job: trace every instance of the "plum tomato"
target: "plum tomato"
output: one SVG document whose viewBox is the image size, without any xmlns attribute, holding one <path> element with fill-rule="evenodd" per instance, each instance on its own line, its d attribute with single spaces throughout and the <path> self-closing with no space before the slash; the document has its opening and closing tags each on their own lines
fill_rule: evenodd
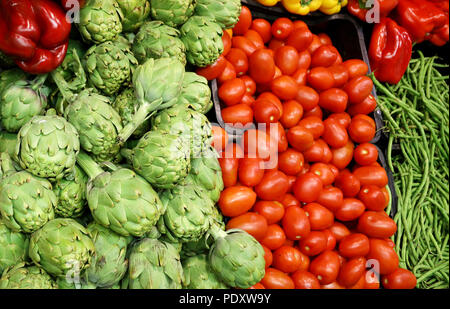
<svg viewBox="0 0 450 309">
<path fill-rule="evenodd" d="M 306 203 L 310 203 L 316 201 L 319 196 L 321 191 L 322 191 L 323 185 L 322 181 L 321 181 L 320 177 L 310 172 L 308 172 L 299 176 L 294 184 L 293 189 L 294 194 L 297 199 L 302 202 Z"/>
<path fill-rule="evenodd" d="M 369 252 L 370 248 L 370 244 L 369 239 L 366 235 L 359 233 L 353 233 L 343 237 L 339 242 L 339 254 L 346 258 L 350 258 L 361 257 L 366 256 Z"/>
<path fill-rule="evenodd" d="M 254 205 L 253 210 L 254 212 L 258 213 L 266 218 L 268 225 L 273 224 L 279 222 L 283 217 L 285 212 L 285 208 L 284 205 L 277 201 L 259 201 Z"/>
<path fill-rule="evenodd" d="M 273 261 L 272 266 L 277 269 L 285 273 L 292 273 L 296 271 L 300 268 L 302 261 L 301 252 L 297 248 L 289 246 L 284 245 L 277 249 L 273 253 Z"/>
<path fill-rule="evenodd" d="M 290 206 L 285 209 L 285 213 L 282 222 L 282 226 L 285 232 L 287 238 L 295 241 L 307 236 L 311 231 L 310 227 L 310 223 L 305 211 L 301 208 L 297 206 Z"/>
<path fill-rule="evenodd" d="M 334 282 L 337 278 L 339 273 L 340 267 L 340 262 L 338 254 L 334 251 L 324 251 L 310 262 L 310 272 L 314 274 L 322 285 L 328 284 Z"/>
<path fill-rule="evenodd" d="M 227 222 L 226 227 L 227 230 L 236 228 L 241 229 L 245 231 L 251 235 L 257 240 L 261 242 L 267 234 L 268 228 L 267 220 L 261 215 L 254 212 L 248 212 L 242 215 L 232 218 Z"/>
<path fill-rule="evenodd" d="M 372 238 L 388 238 L 395 234 L 397 230 L 397 226 L 394 220 L 392 219 L 383 212 L 366 211 L 359 217 L 358 221 L 357 230 L 362 233 Z"/>
<path fill-rule="evenodd" d="M 272 225 L 268 225 L 265 235 L 262 239 L 259 240 L 262 245 L 264 245 L 271 250 L 275 250 L 282 246 L 285 243 L 286 237 L 284 230 L 277 224 L 270 224 Z"/>
<path fill-rule="evenodd" d="M 291 277 L 295 285 L 295 289 L 320 289 L 320 284 L 316 276 L 306 270 L 299 270 L 295 272 L 291 275 Z"/>
<path fill-rule="evenodd" d="M 223 215 L 230 217 L 235 217 L 243 214 L 250 210 L 253 206 L 256 201 L 256 194 L 251 188 L 244 186 L 234 186 L 227 188 L 221 193 L 220 198 L 218 202 L 220 209 Z"/>
<path fill-rule="evenodd" d="M 269 170 L 265 172 L 265 173 L 261 181 L 256 185 L 254 189 L 259 199 L 271 201 L 281 199 L 287 192 L 289 185 L 287 177 L 283 172 L 276 170 Z"/>
<path fill-rule="evenodd" d="M 295 287 L 294 281 L 289 276 L 289 275 L 281 271 L 274 268 L 267 268 L 264 276 L 261 282 L 266 289 L 294 289 Z"/>
<path fill-rule="evenodd" d="M 327 246 L 327 238 L 326 234 L 321 231 L 311 231 L 306 237 L 302 237 L 299 241 L 299 247 L 301 252 L 306 255 L 312 257 L 310 256 L 315 256 L 326 250 Z"/>
<path fill-rule="evenodd" d="M 310 222 L 311 230 L 318 231 L 326 229 L 332 226 L 334 222 L 334 216 L 332 212 L 323 206 L 317 203 L 309 203 L 303 207 L 308 217 Z"/>
<path fill-rule="evenodd" d="M 337 219 L 341 221 L 352 221 L 358 218 L 363 214 L 365 210 L 365 206 L 364 205 L 360 200 L 353 198 L 344 198 L 343 202 L 340 208 L 334 213 L 336 218 Z"/>
</svg>

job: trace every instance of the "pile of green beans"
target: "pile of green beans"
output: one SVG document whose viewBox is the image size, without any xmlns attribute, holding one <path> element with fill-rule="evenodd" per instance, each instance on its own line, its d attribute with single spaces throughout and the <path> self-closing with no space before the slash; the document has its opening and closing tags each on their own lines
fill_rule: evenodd
<svg viewBox="0 0 450 309">
<path fill-rule="evenodd" d="M 448 75 L 443 75 L 442 71 L 448 72 L 448 64 L 437 64 L 438 57 L 426 57 L 418 50 L 417 56 L 412 59 L 406 72 L 401 81 L 395 85 L 382 84 L 372 76 L 378 95 L 378 105 L 385 118 L 385 129 L 389 135 L 386 156 L 389 166 L 393 173 L 398 200 L 397 212 L 394 218 L 398 227 L 397 233 L 393 237 L 400 260 L 400 267 L 409 269 L 417 276 L 417 288 L 449 288 L 449 96 Z"/>
</svg>

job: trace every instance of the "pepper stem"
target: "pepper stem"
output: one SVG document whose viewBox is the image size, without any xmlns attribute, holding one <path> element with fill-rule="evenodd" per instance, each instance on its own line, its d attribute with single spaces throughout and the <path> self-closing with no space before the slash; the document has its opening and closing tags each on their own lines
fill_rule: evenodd
<svg viewBox="0 0 450 309">
<path fill-rule="evenodd" d="M 77 157 L 77 162 L 78 164 L 84 171 L 89 177 L 91 180 L 96 178 L 99 175 L 105 171 L 88 155 L 88 154 L 81 150 Z"/>
</svg>

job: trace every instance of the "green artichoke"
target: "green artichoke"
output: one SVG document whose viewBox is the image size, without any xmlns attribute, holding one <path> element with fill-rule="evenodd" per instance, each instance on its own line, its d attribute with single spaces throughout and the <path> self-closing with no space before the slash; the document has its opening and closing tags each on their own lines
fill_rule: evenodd
<svg viewBox="0 0 450 309">
<path fill-rule="evenodd" d="M 143 63 L 150 58 L 158 59 L 168 57 L 173 57 L 179 60 L 182 64 L 186 65 L 185 47 L 183 43 L 179 38 L 179 31 L 176 29 L 166 25 L 159 21 L 148 21 L 139 30 L 135 38 L 132 48 L 133 53 L 139 62 L 139 63 Z"/>
<path fill-rule="evenodd" d="M 47 77 L 47 75 L 40 75 L 34 80 L 30 82 L 29 81 L 19 80 L 13 83 L 9 84 L 7 88 L 0 94 L 0 117 L 2 122 L 2 126 L 8 131 L 14 133 L 18 132 L 22 126 L 35 116 L 42 114 L 47 104 L 46 91 L 41 91 L 41 88 Z"/>
<path fill-rule="evenodd" d="M 226 289 L 228 288 L 217 276 L 212 270 L 209 264 L 208 259 L 206 254 L 201 254 L 201 255 L 190 257 L 182 261 L 184 276 L 185 276 L 184 287 L 188 289 Z"/>
<path fill-rule="evenodd" d="M 152 19 L 159 20 L 172 27 L 177 27 L 183 24 L 191 17 L 194 12 L 195 4 L 195 0 L 151 0 L 151 11 Z"/>
<path fill-rule="evenodd" d="M 7 227 L 16 232 L 32 233 L 54 218 L 54 208 L 57 202 L 57 198 L 53 192 L 51 183 L 45 179 L 37 177 L 26 171 L 15 172 L 12 161 L 7 153 L 1 153 L 0 158 L 3 177 L 0 183 L 0 213 L 3 221 Z"/>
<path fill-rule="evenodd" d="M 17 143 L 17 134 L 9 133 L 4 131 L 0 131 L 0 152 L 5 152 L 9 154 L 12 158 L 14 156 L 15 150 Z"/>
<path fill-rule="evenodd" d="M 202 16 L 193 16 L 180 28 L 180 37 L 186 48 L 186 55 L 188 62 L 199 67 L 204 67 L 214 63 L 223 52 L 223 46 L 222 37 L 223 31 L 221 27 L 217 24 L 211 18 Z"/>
<path fill-rule="evenodd" d="M 2 91 L 12 83 L 16 82 L 20 80 L 25 81 L 27 77 L 27 74 L 23 71 L 17 68 L 13 68 L 15 69 L 11 69 L 0 72 L 0 93 L 1 95 Z"/>
<path fill-rule="evenodd" d="M 196 0 L 195 15 L 208 17 L 212 18 L 215 22 L 219 24 L 222 29 L 226 29 L 233 28 L 235 24 L 239 21 L 239 17 L 241 12 L 241 0 Z"/>
<path fill-rule="evenodd" d="M 177 105 L 182 105 L 190 108 L 198 112 L 205 114 L 212 108 L 213 104 L 211 97 L 211 91 L 207 79 L 193 72 L 186 72 L 184 76 L 181 93 L 178 99 Z"/>
<path fill-rule="evenodd" d="M 172 58 L 161 58 L 159 59 L 150 59 L 138 66 L 133 75 L 133 85 L 139 104 L 139 108 L 133 117 L 132 121 L 127 124 L 119 135 L 119 141 L 123 142 L 127 140 L 140 125 L 147 120 L 148 116 L 162 109 L 168 108 L 175 104 L 180 93 L 185 70 L 184 66 L 179 60 Z"/>
<path fill-rule="evenodd" d="M 131 162 L 134 170 L 151 184 L 157 188 L 163 189 L 172 188 L 186 177 L 190 169 L 190 151 L 189 146 L 181 137 L 155 130 L 147 132 L 139 141 L 136 147 L 132 150 L 123 149 L 121 153 Z"/>
<path fill-rule="evenodd" d="M 222 281 L 229 286 L 241 288 L 248 288 L 257 283 L 265 276 L 265 269 L 264 250 L 258 241 L 245 231 L 237 229 L 232 229 L 225 232 L 213 224 L 211 231 L 209 231 L 215 240 L 215 242 L 211 248 L 208 256 L 209 262 L 213 270 L 219 278 Z"/>
<path fill-rule="evenodd" d="M 183 269 L 180 261 L 180 257 L 176 248 L 169 243 L 163 242 L 153 239 L 145 238 L 136 243 L 132 248 L 130 253 L 129 262 L 128 288 L 133 289 L 181 289 L 183 280 Z"/>
<path fill-rule="evenodd" d="M 83 215 L 86 203 L 86 193 L 87 175 L 77 166 L 75 166 L 73 173 L 62 179 L 55 182 L 53 188 L 53 190 L 58 199 L 58 203 L 54 210 L 57 216 L 68 218 L 75 218 Z"/>
<path fill-rule="evenodd" d="M 68 289 L 72 290 L 77 289 L 96 289 L 97 287 L 92 283 L 86 281 L 85 278 L 71 278 L 57 277 L 56 280 L 56 284 L 58 285 L 58 289 Z"/>
<path fill-rule="evenodd" d="M 20 263 L 6 270 L 0 280 L 0 289 L 57 289 L 58 287 L 56 283 L 50 276 L 46 271 L 36 266 L 27 266 L 26 267 L 24 263 Z"/>
<path fill-rule="evenodd" d="M 126 237 L 119 235 L 104 227 L 96 223 L 90 223 L 87 229 L 91 236 L 95 247 L 95 253 L 92 258 L 91 266 L 87 269 L 86 274 L 87 281 L 99 288 L 105 288 L 110 287 L 120 282 L 120 281 L 126 274 L 128 266 L 128 260 L 126 254 L 128 245 L 131 241 L 131 237 Z"/>
<path fill-rule="evenodd" d="M 17 136 L 17 142 L 16 146 L 15 157 L 22 168 L 37 176 L 47 178 L 51 180 L 58 180 L 73 172 L 76 161 L 76 157 L 80 149 L 80 145 L 79 136 L 76 128 L 62 117 L 54 115 L 48 116 L 35 116 L 22 127 Z"/>
<path fill-rule="evenodd" d="M 9 229 L 4 223 L 0 221 L 0 275 L 7 268 L 13 266 L 26 260 L 28 256 L 29 239 L 26 235 L 19 232 L 15 232 Z"/>
<path fill-rule="evenodd" d="M 108 41 L 97 45 L 92 46 L 86 53 L 84 57 L 83 63 L 89 75 L 89 83 L 101 91 L 108 96 L 115 95 L 125 83 L 130 82 L 132 70 L 134 65 L 137 65 L 137 61 L 129 49 L 120 44 L 110 41 Z"/>
<path fill-rule="evenodd" d="M 140 28 L 144 21 L 149 17 L 150 13 L 150 4 L 149 0 L 116 0 L 123 14 L 122 25 L 124 32 L 133 32 Z"/>
<path fill-rule="evenodd" d="M 113 106 L 120 116 L 122 120 L 122 125 L 125 126 L 131 121 L 139 106 L 139 104 L 136 98 L 133 88 L 127 88 L 121 92 L 115 99 Z M 132 137 L 138 138 L 150 130 L 150 122 L 151 121 L 147 120 L 133 132 Z"/>
<path fill-rule="evenodd" d="M 182 242 L 198 241 L 210 228 L 212 222 L 211 218 L 213 214 L 214 204 L 208 196 L 206 191 L 201 187 L 188 184 L 176 185 L 173 189 L 163 191 L 160 195 L 161 200 L 166 210 L 163 216 L 164 224 L 171 236 L 175 237 Z"/>
<path fill-rule="evenodd" d="M 130 235 L 140 237 L 150 231 L 164 211 L 163 206 L 157 194 L 149 183 L 130 169 L 120 168 L 110 165 L 112 172 L 104 172 L 87 154 L 82 152 L 77 156 L 78 163 L 89 176 L 90 180 L 87 187 L 87 198 L 89 207 L 96 222 L 108 228 L 121 235 L 126 236 Z"/>
<path fill-rule="evenodd" d="M 90 265 L 91 257 L 94 253 L 94 245 L 87 230 L 73 219 L 67 218 L 59 218 L 50 221 L 39 230 L 32 234 L 30 241 L 29 255 L 33 262 L 45 270 L 52 275 L 68 279 L 70 278 L 75 280 L 80 278 L 83 273 Z"/>
<path fill-rule="evenodd" d="M 68 81 L 71 90 L 80 91 L 85 88 L 87 80 L 86 79 L 86 75 L 80 61 L 84 56 L 86 52 L 84 45 L 79 41 L 73 40 L 69 40 L 69 44 L 67 52 L 63 62 L 57 69 L 62 75 L 65 80 Z"/>
<path fill-rule="evenodd" d="M 78 25 L 79 30 L 84 40 L 98 44 L 107 41 L 111 41 L 116 39 L 123 29 L 121 21 L 123 17 L 123 14 L 116 0 L 87 0 L 85 4 L 80 11 L 80 22 Z"/>
</svg>

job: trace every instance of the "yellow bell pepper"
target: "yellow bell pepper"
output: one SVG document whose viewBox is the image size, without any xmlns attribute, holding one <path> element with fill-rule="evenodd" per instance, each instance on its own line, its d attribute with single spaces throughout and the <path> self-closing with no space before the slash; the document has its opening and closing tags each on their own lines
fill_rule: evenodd
<svg viewBox="0 0 450 309">
<path fill-rule="evenodd" d="M 279 0 L 257 0 L 259 3 L 265 6 L 274 6 L 279 2 L 281 1 Z"/>
<path fill-rule="evenodd" d="M 335 14 L 340 12 L 341 8 L 346 6 L 348 2 L 348 0 L 323 0 L 321 7 L 318 9 L 323 13 L 329 15 Z"/>
<path fill-rule="evenodd" d="M 322 4 L 323 0 L 281 0 L 282 3 L 285 8 L 285 9 L 291 13 L 301 15 L 306 15 L 311 12 L 313 12 L 319 9 Z"/>
</svg>

